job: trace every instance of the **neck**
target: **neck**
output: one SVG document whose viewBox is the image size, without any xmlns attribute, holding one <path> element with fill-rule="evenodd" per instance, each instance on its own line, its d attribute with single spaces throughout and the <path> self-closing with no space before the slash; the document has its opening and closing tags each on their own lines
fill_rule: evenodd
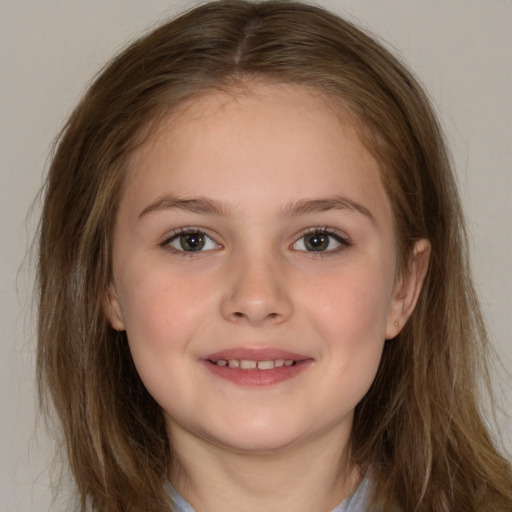
<svg viewBox="0 0 512 512">
<path fill-rule="evenodd" d="M 199 438 L 192 437 L 176 426 L 172 437 L 176 463 L 170 474 L 170 481 L 197 512 L 219 512 L 227 510 L 281 512 L 306 512 L 313 511 L 330 512 L 355 489 L 360 480 L 359 472 L 349 464 L 348 435 L 340 442 L 338 430 L 303 445 L 299 444 L 268 453 L 241 453 L 217 446 Z"/>
</svg>

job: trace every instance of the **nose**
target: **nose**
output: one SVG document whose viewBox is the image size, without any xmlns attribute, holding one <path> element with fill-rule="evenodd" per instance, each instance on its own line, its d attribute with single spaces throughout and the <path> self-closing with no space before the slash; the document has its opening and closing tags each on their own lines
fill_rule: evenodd
<svg viewBox="0 0 512 512">
<path fill-rule="evenodd" d="M 289 319 L 293 312 L 293 308 L 290 285 L 287 281 L 287 273 L 282 264 L 280 266 L 277 256 L 268 255 L 252 256 L 248 257 L 240 257 L 230 263 L 230 267 L 227 271 L 224 293 L 221 300 L 221 314 L 227 320 L 234 323 L 244 323 L 251 326 L 270 325 L 280 324 Z"/>
</svg>

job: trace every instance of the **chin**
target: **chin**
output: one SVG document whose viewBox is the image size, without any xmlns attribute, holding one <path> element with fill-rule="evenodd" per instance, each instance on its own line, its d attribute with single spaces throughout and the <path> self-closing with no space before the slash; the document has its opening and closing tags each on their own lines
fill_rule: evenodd
<svg viewBox="0 0 512 512">
<path fill-rule="evenodd" d="M 291 426 L 287 426 L 272 422 L 268 422 L 264 424 L 259 423 L 243 424 L 239 424 L 236 428 L 232 424 L 223 429 L 213 431 L 203 432 L 201 436 L 208 441 L 218 446 L 235 452 L 257 454 L 275 453 L 283 451 L 299 442 L 302 436 Z"/>
<path fill-rule="evenodd" d="M 288 448 L 296 444 L 297 440 L 293 439 L 276 438 L 271 436 L 266 437 L 261 435 L 253 437 L 248 437 L 246 434 L 243 438 L 227 439 L 223 442 L 217 443 L 222 447 L 231 451 L 246 454 L 256 454 L 261 455 L 276 454 L 284 451 Z"/>
</svg>

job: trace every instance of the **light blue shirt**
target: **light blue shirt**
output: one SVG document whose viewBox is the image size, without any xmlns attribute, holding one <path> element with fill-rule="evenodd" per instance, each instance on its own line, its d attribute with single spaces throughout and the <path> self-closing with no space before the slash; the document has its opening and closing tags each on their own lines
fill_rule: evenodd
<svg viewBox="0 0 512 512">
<path fill-rule="evenodd" d="M 366 505 L 369 489 L 369 483 L 366 478 L 359 486 L 353 494 L 341 502 L 332 512 L 366 512 Z M 195 512 L 191 505 L 173 488 L 171 486 L 171 496 L 175 505 L 175 512 Z"/>
</svg>

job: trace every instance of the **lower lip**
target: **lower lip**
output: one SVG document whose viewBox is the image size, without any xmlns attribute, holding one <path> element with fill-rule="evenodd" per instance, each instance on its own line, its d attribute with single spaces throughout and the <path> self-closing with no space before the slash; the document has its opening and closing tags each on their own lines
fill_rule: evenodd
<svg viewBox="0 0 512 512">
<path fill-rule="evenodd" d="M 303 372 L 313 361 L 312 359 L 306 359 L 295 363 L 295 365 L 265 370 L 253 369 L 244 370 L 239 368 L 231 368 L 227 366 L 222 367 L 208 360 L 201 361 L 208 370 L 216 376 L 225 379 L 242 386 L 267 386 L 279 383 L 293 378 Z"/>
</svg>

